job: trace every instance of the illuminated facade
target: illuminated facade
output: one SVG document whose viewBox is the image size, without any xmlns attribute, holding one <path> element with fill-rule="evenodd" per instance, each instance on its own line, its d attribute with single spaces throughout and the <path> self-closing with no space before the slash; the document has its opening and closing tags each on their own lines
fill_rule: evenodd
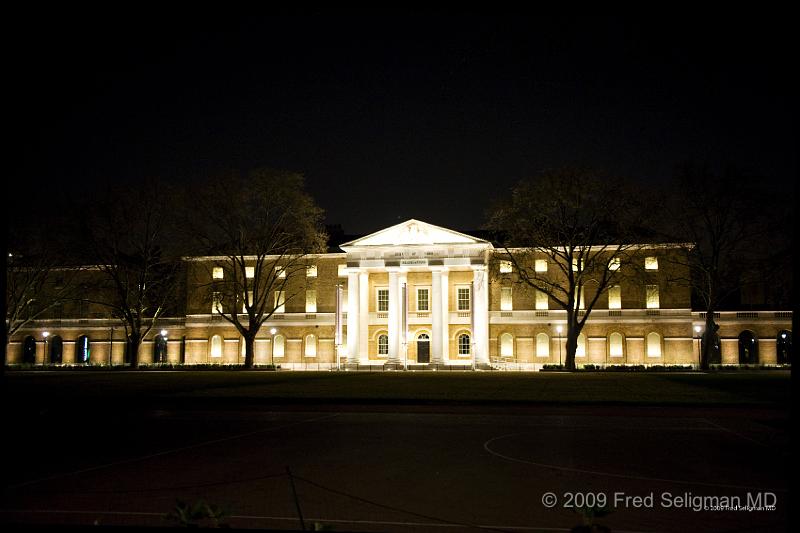
<svg viewBox="0 0 800 533">
<path fill-rule="evenodd" d="M 307 256 L 305 274 L 289 281 L 286 290 L 274 295 L 275 312 L 261 328 L 255 343 L 255 365 L 275 364 L 290 369 L 363 368 L 369 366 L 389 368 L 486 368 L 534 370 L 562 363 L 566 354 L 565 311 L 555 308 L 547 296 L 513 282 L 513 269 L 490 242 L 416 220 L 410 220 L 340 246 L 343 252 Z M 664 258 L 670 246 L 654 245 L 640 250 L 645 279 L 613 285 L 601 295 L 579 338 L 575 365 L 684 365 L 697 367 L 700 349 L 699 330 L 705 323 L 702 313 L 692 311 L 689 288 L 668 281 L 675 278 Z M 220 258 L 186 257 L 186 315 L 164 318 L 144 341 L 140 354 L 140 363 L 207 364 L 235 365 L 244 362 L 244 342 L 232 325 L 211 310 L 215 304 L 198 288 L 224 273 L 211 265 Z M 8 363 L 124 365 L 125 339 L 119 322 L 88 311 L 77 316 L 37 320 L 10 341 Z M 788 362 L 791 351 L 791 312 L 787 311 L 720 312 L 719 365 L 774 365 Z M 546 272 L 549 266 L 545 257 L 535 262 L 536 271 Z"/>
</svg>

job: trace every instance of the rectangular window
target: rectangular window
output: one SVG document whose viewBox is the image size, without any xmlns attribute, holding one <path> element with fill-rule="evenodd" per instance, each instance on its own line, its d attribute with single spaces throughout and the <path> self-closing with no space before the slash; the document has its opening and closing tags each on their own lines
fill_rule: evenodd
<svg viewBox="0 0 800 533">
<path fill-rule="evenodd" d="M 512 287 L 501 287 L 501 300 L 500 305 L 501 311 L 513 311 L 512 291 Z"/>
<path fill-rule="evenodd" d="M 575 308 L 576 309 L 584 309 L 584 287 L 580 287 L 579 294 L 576 295 Z"/>
<path fill-rule="evenodd" d="M 549 310 L 549 300 L 548 295 L 544 292 L 536 289 L 536 299 L 535 306 L 536 310 Z"/>
<path fill-rule="evenodd" d="M 246 296 L 246 301 L 243 301 L 242 309 L 242 313 L 246 313 L 247 312 L 246 308 L 246 304 L 249 304 L 252 308 L 253 302 L 253 291 L 247 291 Z"/>
<path fill-rule="evenodd" d="M 347 269 L 347 265 L 345 264 L 338 264 L 337 267 L 337 273 L 338 277 L 347 277 L 348 275 Z"/>
<path fill-rule="evenodd" d="M 276 274 L 278 278 L 286 278 L 286 271 L 284 267 L 278 266 L 275 267 Z"/>
<path fill-rule="evenodd" d="M 317 266 L 315 265 L 311 265 L 306 267 L 306 277 L 311 277 L 313 278 L 317 277 Z"/>
<path fill-rule="evenodd" d="M 285 313 L 285 291 L 274 291 L 275 307 L 275 313 Z"/>
<path fill-rule="evenodd" d="M 389 292 L 388 288 L 381 288 L 377 290 L 377 312 L 388 312 L 389 308 Z"/>
<path fill-rule="evenodd" d="M 546 259 L 539 259 L 535 260 L 535 271 L 538 272 L 547 272 L 548 270 L 548 263 Z"/>
<path fill-rule="evenodd" d="M 583 271 L 584 269 L 585 263 L 584 259 L 574 258 L 572 260 L 572 270 L 575 272 Z"/>
<path fill-rule="evenodd" d="M 220 292 L 213 292 L 212 297 L 212 311 L 211 309 L 212 314 L 219 313 L 223 313 L 222 306 L 222 298 Z"/>
<path fill-rule="evenodd" d="M 621 263 L 620 258 L 616 257 L 615 257 L 610 260 L 608 267 L 610 271 L 615 271 L 619 270 Z"/>
<path fill-rule="evenodd" d="M 470 311 L 470 287 L 457 287 L 457 311 Z"/>
<path fill-rule="evenodd" d="M 659 296 L 659 290 L 658 285 L 646 285 L 646 303 L 647 309 L 657 309 L 660 307 Z"/>
<path fill-rule="evenodd" d="M 499 269 L 500 273 L 511 273 L 512 271 L 512 261 L 503 260 L 501 262 L 500 260 L 500 265 Z"/>
<path fill-rule="evenodd" d="M 609 287 L 608 292 L 608 309 L 621 309 L 621 287 L 618 285 L 614 285 Z"/>
<path fill-rule="evenodd" d="M 212 270 L 212 279 L 224 279 L 224 272 L 222 267 L 214 267 Z"/>
<path fill-rule="evenodd" d="M 245 267 L 245 270 L 246 278 L 250 279 L 254 278 L 254 267 Z"/>
<path fill-rule="evenodd" d="M 646 257 L 645 260 L 645 269 L 648 270 L 658 270 L 658 261 L 657 257 Z"/>
<path fill-rule="evenodd" d="M 426 312 L 430 310 L 429 297 L 429 288 L 417 288 L 417 312 Z"/>
<path fill-rule="evenodd" d="M 306 296 L 305 313 L 317 313 L 317 301 L 316 292 L 318 291 L 309 288 L 306 292 Z"/>
</svg>

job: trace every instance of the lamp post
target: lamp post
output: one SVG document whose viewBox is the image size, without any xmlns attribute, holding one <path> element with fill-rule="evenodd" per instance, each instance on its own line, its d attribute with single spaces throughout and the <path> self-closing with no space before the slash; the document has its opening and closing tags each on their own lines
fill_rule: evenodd
<svg viewBox="0 0 800 533">
<path fill-rule="evenodd" d="M 562 364 L 562 357 L 561 338 L 561 334 L 563 330 L 562 326 L 558 325 L 556 328 L 558 335 L 559 357 L 559 366 L 563 365 Z"/>
<path fill-rule="evenodd" d="M 167 340 L 168 331 L 164 329 L 161 329 L 160 332 L 164 345 L 164 349 L 163 360 L 162 359 L 161 351 L 159 348 L 159 363 L 166 362 L 167 356 L 167 346 L 168 338 Z"/>
<path fill-rule="evenodd" d="M 270 353 L 271 365 L 272 370 L 275 370 L 274 357 L 274 342 L 275 334 L 277 333 L 277 329 L 273 327 L 269 331 L 271 335 L 270 343 L 271 351 Z"/>
<path fill-rule="evenodd" d="M 47 330 L 42 333 L 44 345 L 43 351 L 43 355 L 42 366 L 47 366 L 48 352 L 47 340 L 50 334 Z"/>
<path fill-rule="evenodd" d="M 698 369 L 702 368 L 701 367 L 701 333 L 702 329 L 700 325 L 695 325 L 694 328 L 697 337 L 698 351 Z"/>
</svg>

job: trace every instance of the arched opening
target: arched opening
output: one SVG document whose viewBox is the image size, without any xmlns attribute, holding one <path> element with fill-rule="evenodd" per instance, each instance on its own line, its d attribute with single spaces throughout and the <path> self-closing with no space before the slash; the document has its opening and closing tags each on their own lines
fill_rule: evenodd
<svg viewBox="0 0 800 533">
<path fill-rule="evenodd" d="M 791 364 L 792 352 L 792 332 L 787 330 L 783 330 L 778 333 L 776 340 L 776 348 L 777 364 Z"/>
<path fill-rule="evenodd" d="M 662 352 L 661 349 L 661 337 L 657 332 L 652 332 L 647 335 L 646 340 L 646 351 L 648 357 L 660 357 Z"/>
<path fill-rule="evenodd" d="M 745 329 L 738 337 L 739 364 L 750 365 L 755 365 L 759 364 L 758 346 L 757 338 L 753 332 Z"/>
<path fill-rule="evenodd" d="M 536 337 L 536 357 L 549 357 L 550 353 L 550 341 L 549 336 L 545 333 L 539 333 Z"/>
<path fill-rule="evenodd" d="M 514 347 L 513 336 L 509 333 L 503 333 L 500 337 L 500 357 L 514 357 Z"/>
<path fill-rule="evenodd" d="M 90 361 L 90 344 L 88 336 L 83 335 L 76 339 L 75 344 L 75 364 L 88 364 Z"/>
<path fill-rule="evenodd" d="M 305 336 L 305 352 L 304 350 L 305 357 L 316 357 L 317 353 L 317 344 L 316 335 L 310 334 Z"/>
<path fill-rule="evenodd" d="M 167 358 L 167 339 L 159 333 L 155 338 L 153 346 L 153 362 L 154 364 L 166 362 Z"/>
<path fill-rule="evenodd" d="M 50 338 L 49 343 L 49 364 L 62 364 L 63 356 L 63 339 L 57 335 Z"/>
<path fill-rule="evenodd" d="M 31 365 L 35 364 L 36 360 L 36 341 L 33 336 L 28 336 L 23 340 L 22 353 L 22 363 Z"/>
<path fill-rule="evenodd" d="M 388 334 L 380 334 L 377 341 L 378 351 L 378 356 L 388 356 Z"/>
<path fill-rule="evenodd" d="M 624 353 L 624 348 L 623 337 L 620 333 L 614 332 L 609 335 L 608 341 L 609 345 L 609 357 L 623 357 Z"/>
<path fill-rule="evenodd" d="M 211 337 L 211 341 L 210 356 L 213 358 L 221 358 L 223 354 L 223 338 L 219 335 L 215 335 Z"/>
<path fill-rule="evenodd" d="M 285 337 L 279 334 L 274 336 L 273 343 L 273 358 L 280 358 L 284 357 L 285 353 Z"/>
<path fill-rule="evenodd" d="M 420 333 L 417 337 L 417 363 L 430 363 L 430 336 L 426 333 Z"/>
<path fill-rule="evenodd" d="M 580 333 L 578 336 L 576 350 L 576 354 L 575 352 L 576 357 L 586 357 L 586 337 L 584 333 Z"/>
<path fill-rule="evenodd" d="M 461 333 L 457 338 L 458 356 L 469 356 L 471 353 L 471 342 L 470 335 L 466 333 Z"/>
</svg>

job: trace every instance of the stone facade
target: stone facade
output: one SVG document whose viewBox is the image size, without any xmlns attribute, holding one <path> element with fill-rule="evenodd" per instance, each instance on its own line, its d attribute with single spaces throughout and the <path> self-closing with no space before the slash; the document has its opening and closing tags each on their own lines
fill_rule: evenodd
<svg viewBox="0 0 800 533">
<path fill-rule="evenodd" d="M 566 350 L 565 313 L 518 282 L 513 273 L 496 268 L 504 255 L 487 241 L 414 220 L 410 220 L 341 246 L 343 252 L 306 256 L 306 266 L 317 268 L 287 281 L 285 306 L 262 326 L 255 343 L 255 365 L 279 364 L 282 368 L 315 369 L 381 367 L 460 367 L 534 369 L 563 362 Z M 692 311 L 689 288 L 672 280 L 682 277 L 665 257 L 672 252 L 669 246 L 642 246 L 634 260 L 643 262 L 645 257 L 661 258 L 656 269 L 643 270 L 641 276 L 621 279 L 614 305 L 606 292 L 600 295 L 581 335 L 576 365 L 697 365 L 700 346 L 696 328 L 705 326 L 702 313 Z M 140 363 L 152 364 L 161 329 L 167 331 L 164 362 L 189 365 L 204 364 L 236 365 L 244 362 L 243 340 L 233 326 L 213 311 L 206 287 L 220 258 L 186 257 L 186 290 L 185 315 L 164 318 L 142 344 Z M 18 332 L 9 344 L 8 364 L 41 363 L 57 344 L 61 346 L 61 364 L 69 365 L 86 359 L 93 365 L 123 364 L 125 345 L 122 327 L 93 306 L 66 310 L 63 318 L 40 320 Z M 791 311 L 760 312 L 722 312 L 718 318 L 722 364 L 740 364 L 743 331 L 752 335 L 757 364 L 777 365 L 782 331 L 791 336 Z M 657 286 L 657 306 L 647 305 L 647 286 Z M 337 285 L 343 290 L 343 306 L 337 311 Z M 337 315 L 343 336 L 336 344 Z M 587 301 L 594 296 L 588 288 L 583 298 Z"/>
</svg>

